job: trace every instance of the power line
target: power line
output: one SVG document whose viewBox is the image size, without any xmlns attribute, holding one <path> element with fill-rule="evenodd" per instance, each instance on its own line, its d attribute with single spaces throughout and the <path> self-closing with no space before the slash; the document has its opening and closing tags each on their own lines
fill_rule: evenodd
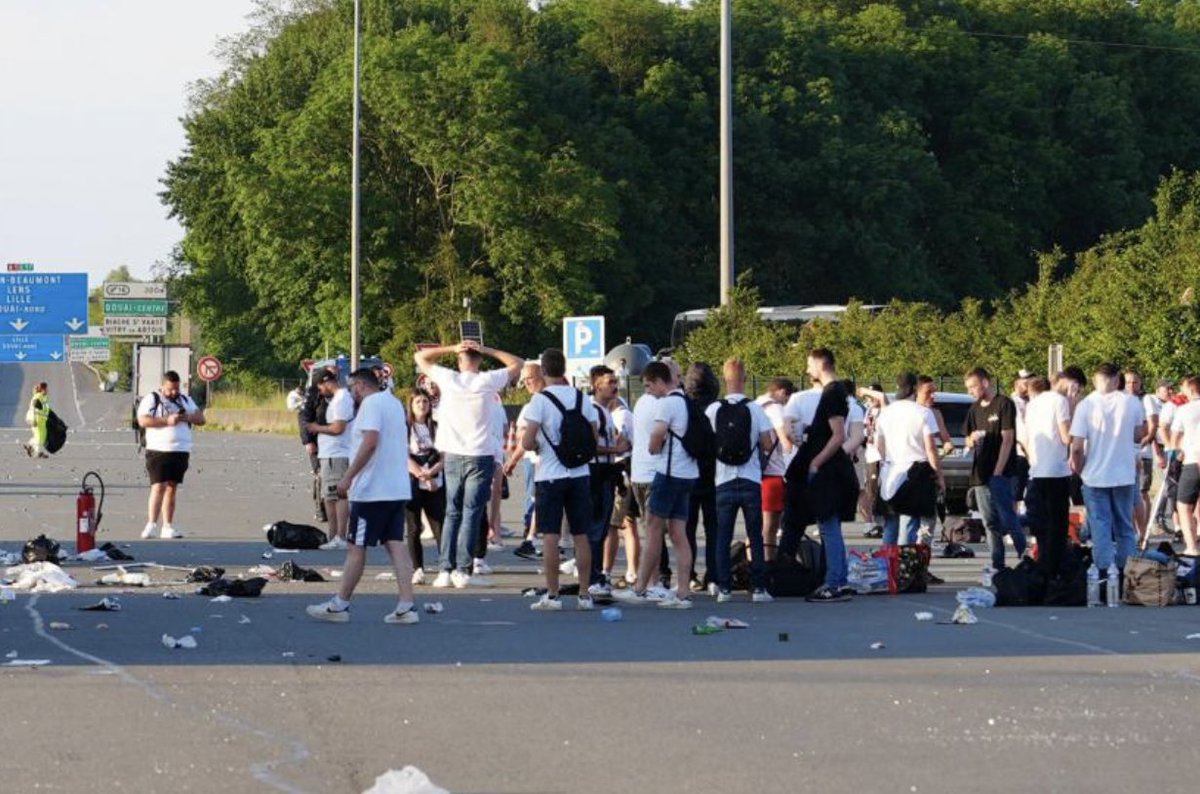
<svg viewBox="0 0 1200 794">
<path fill-rule="evenodd" d="M 1136 49 L 1194 54 L 1200 54 L 1200 48 L 1178 47 L 1159 45 L 1124 42 L 1118 42 L 1065 38 L 1048 31 L 1036 31 L 1026 34 L 1009 34 L 973 31 L 957 28 L 954 32 L 972 37 L 1006 39 L 1028 41 L 1029 37 L 1040 33 L 1048 36 L 1052 36 L 1068 44 L 1085 45 L 1116 48 Z M 929 28 L 909 28 L 918 32 L 928 32 Z"/>
</svg>

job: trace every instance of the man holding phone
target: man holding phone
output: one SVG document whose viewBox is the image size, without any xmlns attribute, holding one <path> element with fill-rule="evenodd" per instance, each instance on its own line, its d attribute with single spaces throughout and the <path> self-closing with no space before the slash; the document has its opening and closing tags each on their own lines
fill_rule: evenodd
<svg viewBox="0 0 1200 794">
<path fill-rule="evenodd" d="M 496 463 L 489 423 L 489 410 L 499 394 L 516 380 L 524 364 L 523 360 L 509 353 L 482 346 L 477 341 L 467 340 L 456 346 L 445 346 L 419 351 L 413 356 L 418 369 L 438 387 L 441 397 L 439 409 L 439 447 L 444 455 L 447 496 L 447 509 L 439 558 L 440 571 L 432 586 L 464 588 L 472 583 L 472 561 L 483 519 L 489 502 Z M 457 357 L 458 371 L 437 365 L 438 359 L 453 352 Z M 480 367 L 484 356 L 498 360 L 505 368 L 483 372 Z M 485 583 L 476 577 L 474 584 L 481 586 Z"/>
<path fill-rule="evenodd" d="M 165 540 L 183 537 L 173 526 L 177 488 L 182 483 L 189 464 L 192 447 L 192 427 L 206 424 L 204 413 L 189 396 L 181 392 L 179 374 L 169 370 L 164 374 L 160 389 L 144 397 L 139 404 L 137 412 L 138 425 L 146 431 L 146 466 L 151 485 L 148 508 L 148 521 L 141 535 L 142 539 L 151 539 L 158 531 L 158 521 L 161 515 L 163 522 L 159 536 Z"/>
<path fill-rule="evenodd" d="M 1026 541 L 1015 508 L 1016 477 L 1014 464 L 1016 440 L 1017 408 L 1010 398 L 997 392 L 989 372 L 981 366 L 966 374 L 965 381 L 967 391 L 975 401 L 969 410 L 965 428 L 966 448 L 974 451 L 973 467 L 969 482 L 987 532 L 993 568 L 998 571 L 1004 568 L 1005 550 L 1004 535 L 1011 535 L 1018 559 L 1025 553 Z"/>
</svg>

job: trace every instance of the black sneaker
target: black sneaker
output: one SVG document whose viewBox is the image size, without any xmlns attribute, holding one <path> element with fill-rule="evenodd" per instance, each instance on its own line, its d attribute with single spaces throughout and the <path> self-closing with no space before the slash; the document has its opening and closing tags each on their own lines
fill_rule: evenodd
<svg viewBox="0 0 1200 794">
<path fill-rule="evenodd" d="M 842 594 L 841 590 L 836 591 L 828 586 L 822 586 L 818 590 L 806 597 L 806 601 L 812 603 L 829 603 L 848 602 L 852 596 Z"/>
<path fill-rule="evenodd" d="M 837 596 L 846 600 L 851 599 L 857 595 L 857 591 L 847 585 L 837 589 Z"/>
<path fill-rule="evenodd" d="M 515 556 L 523 559 L 535 561 L 542 558 L 542 553 L 536 549 L 532 541 L 526 540 L 521 543 L 514 551 Z"/>
</svg>

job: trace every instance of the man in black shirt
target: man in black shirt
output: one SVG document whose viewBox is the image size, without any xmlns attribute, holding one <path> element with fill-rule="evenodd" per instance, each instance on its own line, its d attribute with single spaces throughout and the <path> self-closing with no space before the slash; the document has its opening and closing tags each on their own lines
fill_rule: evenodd
<svg viewBox="0 0 1200 794">
<path fill-rule="evenodd" d="M 974 451 L 974 462 L 969 483 L 987 531 L 993 568 L 999 570 L 1004 567 L 1005 551 L 1004 535 L 1011 535 L 1018 558 L 1025 552 L 1026 542 L 1015 508 L 1015 483 L 1016 406 L 1010 398 L 998 393 L 987 370 L 981 367 L 970 371 L 965 378 L 967 391 L 975 401 L 969 410 L 965 428 L 966 446 Z"/>
</svg>

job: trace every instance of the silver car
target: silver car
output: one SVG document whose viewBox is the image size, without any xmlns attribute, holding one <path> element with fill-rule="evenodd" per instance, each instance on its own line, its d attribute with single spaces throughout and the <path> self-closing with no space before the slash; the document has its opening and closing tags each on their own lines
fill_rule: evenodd
<svg viewBox="0 0 1200 794">
<path fill-rule="evenodd" d="M 969 395 L 945 392 L 936 392 L 934 408 L 940 412 L 950 435 L 955 449 L 942 458 L 942 466 L 946 483 L 946 505 L 948 513 L 952 515 L 962 515 L 967 513 L 966 499 L 973 462 L 973 454 L 965 449 L 965 426 L 969 410 L 974 401 Z"/>
</svg>

